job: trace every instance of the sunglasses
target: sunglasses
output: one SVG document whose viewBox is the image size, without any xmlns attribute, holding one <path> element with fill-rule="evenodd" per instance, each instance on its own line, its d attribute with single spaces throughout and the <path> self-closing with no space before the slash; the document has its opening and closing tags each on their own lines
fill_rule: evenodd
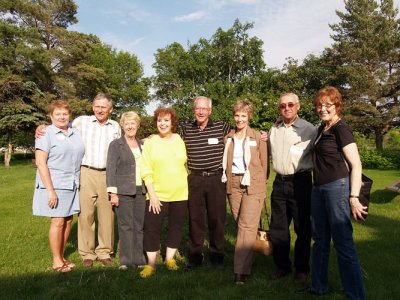
<svg viewBox="0 0 400 300">
<path fill-rule="evenodd" d="M 291 109 L 292 108 L 298 103 L 296 103 L 290 102 L 286 104 L 284 103 L 279 104 L 279 108 L 282 109 L 286 109 L 287 107 Z"/>
</svg>

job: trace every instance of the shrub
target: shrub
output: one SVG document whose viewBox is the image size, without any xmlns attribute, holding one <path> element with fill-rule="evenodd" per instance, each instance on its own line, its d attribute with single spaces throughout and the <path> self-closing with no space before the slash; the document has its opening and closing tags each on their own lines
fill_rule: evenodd
<svg viewBox="0 0 400 300">
<path fill-rule="evenodd" d="M 361 148 L 360 151 L 360 155 L 363 166 L 363 168 L 374 169 L 380 169 L 384 170 L 391 169 L 396 169 L 400 168 L 400 151 L 396 150 L 383 150 L 385 151 L 368 150 Z"/>
</svg>

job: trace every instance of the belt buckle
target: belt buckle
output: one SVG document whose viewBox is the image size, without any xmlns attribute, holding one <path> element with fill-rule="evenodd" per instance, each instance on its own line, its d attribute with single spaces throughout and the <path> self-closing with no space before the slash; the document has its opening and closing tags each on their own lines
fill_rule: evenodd
<svg viewBox="0 0 400 300">
<path fill-rule="evenodd" d="M 202 174 L 203 177 L 207 176 L 208 178 L 209 174 L 207 171 L 203 171 Z"/>
</svg>

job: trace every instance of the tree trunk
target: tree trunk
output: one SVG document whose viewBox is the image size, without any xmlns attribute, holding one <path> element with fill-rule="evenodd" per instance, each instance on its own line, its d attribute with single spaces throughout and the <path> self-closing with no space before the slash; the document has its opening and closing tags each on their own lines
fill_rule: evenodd
<svg viewBox="0 0 400 300">
<path fill-rule="evenodd" d="M 8 135 L 8 139 L 7 148 L 4 155 L 4 164 L 5 168 L 9 168 L 10 167 L 10 163 L 12 152 L 13 147 L 12 140 L 12 134 L 9 133 Z"/>
<path fill-rule="evenodd" d="M 381 151 L 383 150 L 383 136 L 382 132 L 378 129 L 379 130 L 375 130 L 375 138 L 376 150 Z"/>
</svg>

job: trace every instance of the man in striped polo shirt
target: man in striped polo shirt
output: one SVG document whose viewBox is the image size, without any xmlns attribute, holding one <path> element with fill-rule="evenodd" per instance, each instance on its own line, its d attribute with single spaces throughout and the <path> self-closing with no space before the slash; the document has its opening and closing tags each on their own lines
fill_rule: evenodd
<svg viewBox="0 0 400 300">
<path fill-rule="evenodd" d="M 230 129 L 229 125 L 222 121 L 211 120 L 209 117 L 212 111 L 212 100 L 206 97 L 200 96 L 195 99 L 194 108 L 195 121 L 186 125 L 183 131 L 183 138 L 187 147 L 188 165 L 190 172 L 188 177 L 189 187 L 189 262 L 187 266 L 189 270 L 197 267 L 201 265 L 203 261 L 203 256 L 202 252 L 206 229 L 205 218 L 207 213 L 209 235 L 209 257 L 212 264 L 219 269 L 223 269 L 224 249 L 224 240 L 226 213 L 226 185 L 221 181 L 222 171 L 222 160 L 224 148 L 224 138 L 228 133 Z"/>
<path fill-rule="evenodd" d="M 78 218 L 78 250 L 85 267 L 92 267 L 93 261 L 97 259 L 104 265 L 110 265 L 112 262 L 110 255 L 113 251 L 114 241 L 114 215 L 111 204 L 108 197 L 106 182 L 106 166 L 108 146 L 115 139 L 121 137 L 121 130 L 119 124 L 115 121 L 109 119 L 109 116 L 112 111 L 112 100 L 110 96 L 104 93 L 98 93 L 93 101 L 92 108 L 95 115 L 89 116 L 80 116 L 73 121 L 72 126 L 78 129 L 82 136 L 85 146 L 85 154 L 82 161 L 81 170 L 81 174 L 80 201 L 81 211 Z M 98 246 L 95 245 L 95 212 L 97 206 L 98 234 Z"/>
</svg>

